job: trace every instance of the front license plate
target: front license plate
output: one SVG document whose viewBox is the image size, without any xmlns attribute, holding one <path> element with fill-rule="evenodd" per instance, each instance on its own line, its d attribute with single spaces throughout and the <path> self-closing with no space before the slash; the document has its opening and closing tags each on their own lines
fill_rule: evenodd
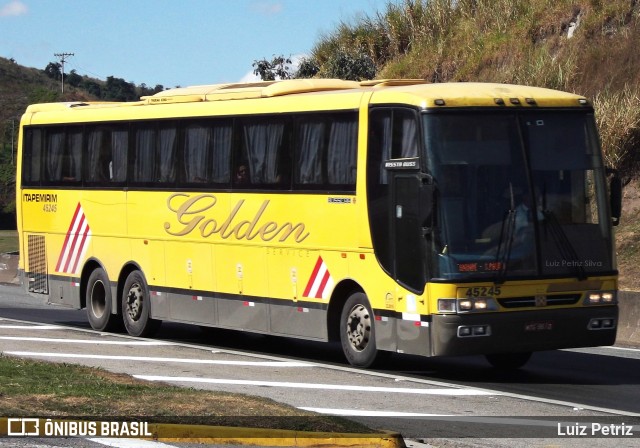
<svg viewBox="0 0 640 448">
<path fill-rule="evenodd" d="M 524 330 L 527 332 L 550 331 L 553 330 L 554 324 L 552 321 L 544 321 L 542 322 L 532 322 L 525 324 Z"/>
</svg>

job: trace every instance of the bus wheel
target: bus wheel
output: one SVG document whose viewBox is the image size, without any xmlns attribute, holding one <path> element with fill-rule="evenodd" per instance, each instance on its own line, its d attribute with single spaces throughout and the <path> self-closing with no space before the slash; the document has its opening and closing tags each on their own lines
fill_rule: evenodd
<svg viewBox="0 0 640 448">
<path fill-rule="evenodd" d="M 130 335 L 143 337 L 153 335 L 159 328 L 161 321 L 150 318 L 150 299 L 149 290 L 143 275 L 141 272 L 136 270 L 130 273 L 125 282 L 123 290 L 122 305 L 123 320 L 126 330 Z"/>
<path fill-rule="evenodd" d="M 522 352 L 518 353 L 494 354 L 485 356 L 488 362 L 495 368 L 501 370 L 515 370 L 520 368 L 524 366 L 529 360 L 532 355 L 532 352 Z"/>
<path fill-rule="evenodd" d="M 88 279 L 86 293 L 87 304 L 86 309 L 88 319 L 92 328 L 98 331 L 108 331 L 113 329 L 116 325 L 117 315 L 112 314 L 112 298 L 110 282 L 106 273 L 102 268 L 96 268 L 91 273 Z"/>
<path fill-rule="evenodd" d="M 351 295 L 346 302 L 341 313 L 340 328 L 340 335 L 341 343 L 346 359 L 351 365 L 359 367 L 370 367 L 376 360 L 378 353 L 375 342 L 374 317 L 365 293 L 358 292 Z"/>
</svg>

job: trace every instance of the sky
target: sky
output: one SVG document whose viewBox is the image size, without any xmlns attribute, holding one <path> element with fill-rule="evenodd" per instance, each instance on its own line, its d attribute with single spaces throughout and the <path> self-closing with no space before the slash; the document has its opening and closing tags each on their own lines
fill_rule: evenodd
<svg viewBox="0 0 640 448">
<path fill-rule="evenodd" d="M 107 76 L 122 78 L 137 85 L 172 87 L 244 81 L 254 79 L 252 63 L 263 58 L 270 60 L 275 55 L 293 56 L 308 55 L 321 36 L 332 32 L 341 21 L 351 23 L 364 14 L 374 18 L 377 11 L 384 12 L 388 3 L 397 3 L 398 0 L 0 0 L 0 57 L 13 58 L 19 65 L 43 69 L 51 62 L 61 62 L 54 54 L 69 53 L 75 54 L 66 58 L 65 73 L 75 70 L 79 74 L 105 80 Z"/>
</svg>

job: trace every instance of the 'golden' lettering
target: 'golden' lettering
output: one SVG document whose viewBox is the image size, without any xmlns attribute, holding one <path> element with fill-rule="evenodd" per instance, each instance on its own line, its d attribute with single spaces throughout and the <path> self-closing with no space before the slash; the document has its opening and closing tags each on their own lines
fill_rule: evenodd
<svg viewBox="0 0 640 448">
<path fill-rule="evenodd" d="M 217 197 L 212 194 L 200 194 L 192 196 L 184 193 L 176 193 L 167 198 L 167 208 L 175 214 L 178 225 L 176 226 L 169 222 L 164 222 L 164 229 L 168 234 L 176 236 L 187 236 L 197 229 L 202 237 L 211 237 L 216 234 L 222 239 L 234 238 L 240 240 L 252 240 L 257 237 L 264 241 L 270 241 L 279 236 L 278 241 L 283 242 L 292 239 L 299 244 L 310 235 L 303 223 L 297 223 L 285 222 L 281 224 L 274 221 L 263 221 L 262 219 L 269 205 L 269 200 L 263 201 L 258 210 L 253 214 L 253 218 L 236 221 L 236 218 L 244 207 L 245 200 L 239 200 L 226 218 L 224 216 L 216 218 L 207 216 L 214 208 L 217 203 Z"/>
</svg>

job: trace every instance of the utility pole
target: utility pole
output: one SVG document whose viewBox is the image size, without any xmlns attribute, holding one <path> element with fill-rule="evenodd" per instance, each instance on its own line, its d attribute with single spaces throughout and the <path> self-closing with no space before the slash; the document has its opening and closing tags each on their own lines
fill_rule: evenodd
<svg viewBox="0 0 640 448">
<path fill-rule="evenodd" d="M 65 74 L 64 66 L 67 57 L 72 56 L 74 56 L 74 53 L 55 53 L 54 56 L 59 57 L 62 67 L 62 79 L 61 83 L 62 93 L 64 93 L 64 72 Z"/>
</svg>

